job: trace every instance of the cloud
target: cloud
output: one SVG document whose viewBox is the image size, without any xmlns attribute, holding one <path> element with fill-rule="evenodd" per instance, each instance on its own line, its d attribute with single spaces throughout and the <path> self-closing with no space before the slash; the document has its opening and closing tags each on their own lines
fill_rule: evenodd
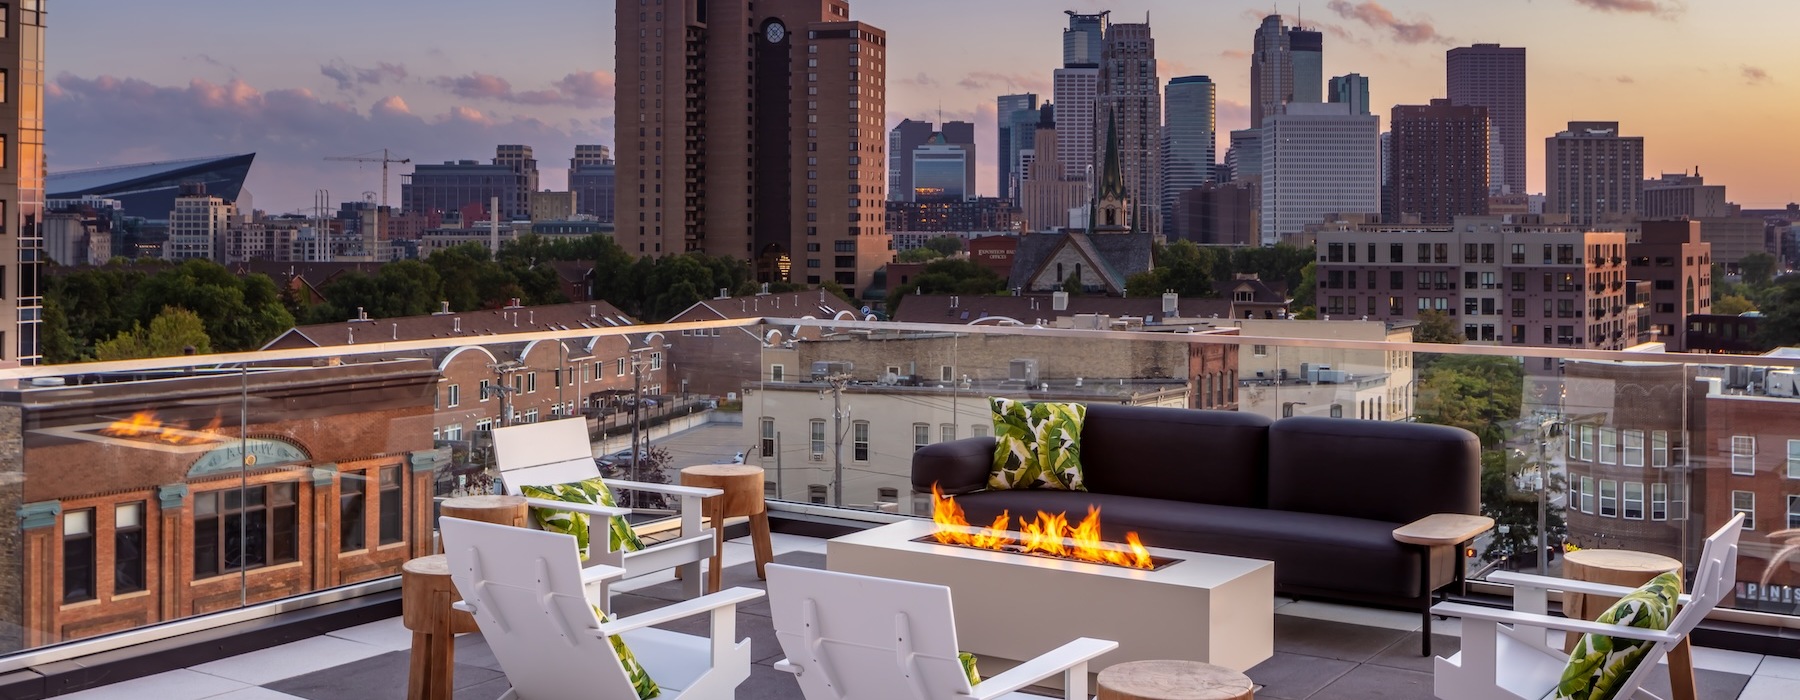
<svg viewBox="0 0 1800 700">
<path fill-rule="evenodd" d="M 1686 11 L 1685 3 L 1681 0 L 1573 0 L 1578 4 L 1597 11 L 1624 14 L 1642 14 L 1666 18 L 1672 18 Z"/>
<path fill-rule="evenodd" d="M 1765 70 L 1760 67 L 1745 65 L 1741 67 L 1741 74 L 1747 84 L 1756 85 L 1772 81 L 1772 76 Z"/>
<path fill-rule="evenodd" d="M 905 77 L 897 78 L 894 82 L 922 87 L 934 87 L 939 85 L 938 81 L 927 73 L 922 71 L 911 77 Z"/>
<path fill-rule="evenodd" d="M 1240 49 L 1227 49 L 1219 52 L 1220 57 L 1231 60 L 1248 60 L 1251 56 L 1251 51 Z"/>
<path fill-rule="evenodd" d="M 611 72 L 596 70 L 568 74 L 545 89 L 522 91 L 515 91 L 510 82 L 502 77 L 477 71 L 467 75 L 438 77 L 428 81 L 433 85 L 463 99 L 498 101 L 511 104 L 541 106 L 546 105 L 562 105 L 586 107 L 610 103 L 615 95 L 617 81 Z"/>
<path fill-rule="evenodd" d="M 379 191 L 379 168 L 360 168 L 352 164 L 322 162 L 322 157 L 384 148 L 420 163 L 490 156 L 495 143 L 530 144 L 546 163 L 567 157 L 576 143 L 612 143 L 611 119 L 582 123 L 495 114 L 459 104 L 420 114 L 400 96 L 384 96 L 365 111 L 348 101 L 299 88 L 260 89 L 238 78 L 218 83 L 196 78 L 183 85 L 160 85 L 138 79 L 109 76 L 85 77 L 64 73 L 46 85 L 46 119 L 58 125 L 47 144 L 51 171 L 225 153 L 258 153 L 248 184 L 258 207 L 278 214 L 309 204 L 316 189 L 329 189 L 342 201 L 356 200 L 362 191 Z M 404 167 L 393 173 L 390 200 L 397 202 L 399 177 Z M 547 180 L 561 172 L 553 168 L 545 170 Z"/>
<path fill-rule="evenodd" d="M 403 65 L 384 62 L 380 62 L 373 68 L 359 68 L 348 64 L 340 59 L 335 59 L 331 62 L 320 66 L 321 74 L 333 80 L 339 91 L 361 94 L 367 86 L 378 86 L 388 81 L 398 82 L 403 80 L 409 75 Z"/>
<path fill-rule="evenodd" d="M 1433 43 L 1449 43 L 1450 39 L 1440 34 L 1428 18 L 1409 22 L 1398 19 L 1390 10 L 1371 0 L 1353 3 L 1346 0 L 1331 0 L 1326 7 L 1345 19 L 1357 21 L 1376 29 L 1388 32 L 1394 40 L 1408 44 Z"/>
<path fill-rule="evenodd" d="M 975 71 L 964 76 L 957 84 L 965 89 L 982 90 L 1002 89 L 1012 92 L 1026 91 L 1045 92 L 1050 91 L 1050 85 L 1042 77 L 1018 73 L 1008 74 L 986 71 Z"/>
<path fill-rule="evenodd" d="M 1621 75 L 1614 78 L 1615 81 L 1621 84 L 1633 84 L 1637 81 L 1631 76 L 1627 75 Z"/>
</svg>

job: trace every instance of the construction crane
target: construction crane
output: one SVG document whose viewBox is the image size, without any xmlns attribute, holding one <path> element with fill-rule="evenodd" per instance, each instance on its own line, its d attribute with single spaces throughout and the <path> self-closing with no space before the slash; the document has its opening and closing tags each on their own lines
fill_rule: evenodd
<svg viewBox="0 0 1800 700">
<path fill-rule="evenodd" d="M 366 162 L 371 163 L 379 162 L 382 167 L 381 205 L 385 208 L 388 204 L 388 167 L 390 163 L 408 164 L 412 162 L 407 158 L 395 159 L 391 157 L 388 149 L 383 148 L 379 158 L 373 156 L 373 152 L 356 156 L 334 157 L 327 157 L 323 160 L 332 161 Z"/>
</svg>

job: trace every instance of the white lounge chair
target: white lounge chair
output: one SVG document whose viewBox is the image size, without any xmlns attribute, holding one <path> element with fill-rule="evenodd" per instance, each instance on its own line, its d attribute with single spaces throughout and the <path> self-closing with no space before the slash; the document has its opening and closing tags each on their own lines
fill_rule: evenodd
<svg viewBox="0 0 1800 700">
<path fill-rule="evenodd" d="M 544 486 L 582 481 L 602 476 L 593 457 L 585 419 L 572 418 L 504 427 L 493 430 L 495 462 L 506 494 L 518 496 L 523 485 Z M 702 499 L 722 494 L 722 490 L 607 479 L 605 483 L 615 491 L 629 489 L 679 497 L 681 527 L 679 536 L 635 552 L 613 551 L 609 537 L 595 536 L 591 542 L 586 566 L 608 566 L 624 569 L 623 580 L 674 568 L 680 571 L 685 597 L 692 598 L 703 593 L 700 562 L 711 557 L 717 546 L 715 529 L 702 526 Z M 545 499 L 528 499 L 531 506 L 582 512 L 595 519 L 594 533 L 606 533 L 598 518 L 629 514 L 629 509 L 579 505 Z M 597 583 L 596 600 L 607 610 L 611 611 L 607 583 Z"/>
<path fill-rule="evenodd" d="M 943 586 L 772 564 L 767 567 L 770 602 L 777 637 L 786 656 L 774 668 L 795 674 L 807 700 L 903 700 L 969 698 L 984 700 L 1003 697 L 1061 673 L 1067 700 L 1087 699 L 1088 662 L 1117 648 L 1117 642 L 1085 638 L 1077 638 L 1007 671 L 971 685 L 959 658 L 950 588 Z"/>
<path fill-rule="evenodd" d="M 1437 614 L 1463 618 L 1461 653 L 1435 659 L 1434 693 L 1443 700 L 1534 700 L 1545 697 L 1557 685 L 1569 655 L 1548 640 L 1547 630 L 1576 635 L 1590 633 L 1654 642 L 1637 669 L 1625 680 L 1615 698 L 1658 698 L 1641 687 L 1666 657 L 1732 589 L 1743 517 L 1740 513 L 1707 539 L 1688 594 L 1679 596 L 1680 609 L 1663 631 L 1545 615 L 1550 590 L 1614 597 L 1629 593 L 1633 588 L 1508 572 L 1491 573 L 1488 580 L 1514 586 L 1514 609 L 1506 610 L 1444 602 L 1431 608 Z"/>
<path fill-rule="evenodd" d="M 574 536 L 445 517 L 439 522 L 453 582 L 464 600 L 453 607 L 472 614 L 512 687 L 500 700 L 635 700 L 639 697 L 608 637 L 619 636 L 660 689 L 662 700 L 728 700 L 750 673 L 750 639 L 734 642 L 736 606 L 763 596 L 762 590 L 734 588 L 602 624 L 585 593 L 585 582 L 624 573 L 615 567 L 581 565 Z M 711 614 L 711 639 L 657 629 L 652 626 L 700 614 Z"/>
</svg>

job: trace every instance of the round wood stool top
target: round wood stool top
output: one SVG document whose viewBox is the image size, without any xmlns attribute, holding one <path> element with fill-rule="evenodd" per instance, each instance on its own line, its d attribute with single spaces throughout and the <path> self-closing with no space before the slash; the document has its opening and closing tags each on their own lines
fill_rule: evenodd
<svg viewBox="0 0 1800 700">
<path fill-rule="evenodd" d="M 1124 663 L 1109 667 L 1098 674 L 1098 699 L 1103 700 L 1251 700 L 1254 696 L 1254 685 L 1244 674 L 1221 667 L 1195 661 L 1151 660 Z"/>
<path fill-rule="evenodd" d="M 1564 554 L 1563 576 L 1568 579 L 1636 588 L 1663 573 L 1672 571 L 1681 577 L 1682 567 L 1680 562 L 1666 556 L 1645 552 L 1610 549 L 1582 549 Z M 1617 602 L 1617 598 L 1568 592 L 1563 594 L 1563 611 L 1566 617 L 1582 620 L 1593 620 Z M 1572 649 L 1579 635 L 1570 634 L 1565 642 L 1566 649 Z"/>
<path fill-rule="evenodd" d="M 725 491 L 721 498 L 724 517 L 749 516 L 765 512 L 764 489 L 764 470 L 757 466 L 738 464 L 710 464 L 683 468 L 680 473 L 680 481 L 683 486 L 716 488 Z"/>
<path fill-rule="evenodd" d="M 527 527 L 527 501 L 524 497 L 508 495 L 479 495 L 447 499 L 440 504 L 440 512 L 441 516 L 521 527 Z"/>
<path fill-rule="evenodd" d="M 479 631 L 471 615 L 452 610 L 449 605 L 461 600 L 451 580 L 447 559 L 443 554 L 411 559 L 402 565 L 403 610 L 403 625 L 410 630 L 428 632 L 437 630 L 445 617 L 449 618 L 450 632 L 461 633 Z"/>
</svg>

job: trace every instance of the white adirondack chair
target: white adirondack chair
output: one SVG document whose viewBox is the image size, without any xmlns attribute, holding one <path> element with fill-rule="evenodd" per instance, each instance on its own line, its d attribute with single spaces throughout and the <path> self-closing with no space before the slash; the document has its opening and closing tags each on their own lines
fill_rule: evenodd
<svg viewBox="0 0 1800 700">
<path fill-rule="evenodd" d="M 584 418 L 572 418 L 504 427 L 493 430 L 495 462 L 506 494 L 519 496 L 522 485 L 545 486 L 580 481 L 602 476 L 593 457 Z M 615 490 L 630 489 L 680 497 L 680 536 L 633 552 L 612 551 L 609 537 L 593 536 L 585 566 L 608 566 L 623 569 L 622 580 L 675 568 L 680 570 L 685 596 L 691 598 L 701 594 L 700 562 L 711 557 L 717 547 L 715 529 L 702 526 L 702 499 L 723 493 L 717 489 L 607 479 L 605 483 Z M 581 512 L 597 518 L 628 514 L 630 509 L 586 506 L 544 499 L 528 499 L 529 505 Z M 608 581 L 594 583 L 596 599 L 605 610 L 611 611 Z M 595 532 L 604 533 L 604 527 L 596 527 Z"/>
<path fill-rule="evenodd" d="M 634 700 L 638 697 L 608 638 L 619 635 L 661 690 L 663 700 L 729 700 L 750 672 L 750 639 L 734 642 L 736 606 L 763 596 L 762 590 L 735 588 L 601 624 L 585 594 L 584 582 L 623 574 L 617 567 L 581 565 L 574 536 L 446 517 L 439 521 L 453 583 L 464 599 L 453 607 L 472 614 L 512 686 L 499 700 L 560 700 L 565 699 Z M 657 625 L 699 614 L 711 614 L 711 639 L 656 629 Z"/>
<path fill-rule="evenodd" d="M 1462 644 L 1460 654 L 1435 659 L 1434 693 L 1443 700 L 1534 700 L 1545 697 L 1557 684 L 1569 656 L 1547 638 L 1548 630 L 1574 634 L 1593 633 L 1654 642 L 1641 664 L 1621 687 L 1617 697 L 1662 700 L 1641 687 L 1665 658 L 1732 589 L 1743 517 L 1740 513 L 1707 539 L 1689 593 L 1679 596 L 1680 608 L 1667 630 L 1661 631 L 1545 615 L 1550 590 L 1616 597 L 1631 592 L 1632 588 L 1509 572 L 1490 574 L 1489 581 L 1514 585 L 1514 610 L 1505 610 L 1445 602 L 1431 608 L 1435 614 L 1462 618 Z"/>
<path fill-rule="evenodd" d="M 908 700 L 966 698 L 985 700 L 1002 697 L 1061 673 L 1067 700 L 1087 700 L 1088 662 L 1118 647 L 1116 642 L 1081 637 L 971 687 L 959 661 L 950 589 L 943 586 L 773 564 L 766 566 L 772 615 L 777 637 L 786 656 L 774 668 L 796 675 L 806 700 Z"/>
</svg>

